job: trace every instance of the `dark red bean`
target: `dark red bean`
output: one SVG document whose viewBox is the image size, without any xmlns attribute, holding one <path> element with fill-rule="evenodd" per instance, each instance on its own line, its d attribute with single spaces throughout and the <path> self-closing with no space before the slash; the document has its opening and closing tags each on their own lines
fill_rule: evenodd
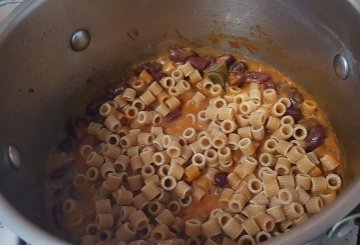
<svg viewBox="0 0 360 245">
<path fill-rule="evenodd" d="M 126 82 L 114 82 L 109 84 L 108 84 L 105 89 L 107 94 L 110 98 L 111 99 L 124 92 L 126 88 L 128 88 L 131 86 Z"/>
<path fill-rule="evenodd" d="M 293 117 L 294 121 L 297 122 L 303 118 L 303 115 L 301 110 L 297 105 L 293 105 L 289 107 L 286 110 L 286 111 L 285 115 L 289 115 L 289 116 Z"/>
<path fill-rule="evenodd" d="M 60 202 L 58 202 L 54 204 L 52 208 L 52 216 L 55 226 L 60 230 L 62 229 L 63 225 L 63 214 L 62 203 Z"/>
<path fill-rule="evenodd" d="M 276 86 L 274 82 L 270 81 L 266 81 L 263 83 L 264 89 L 276 89 Z"/>
<path fill-rule="evenodd" d="M 64 188 L 60 188 L 56 190 L 53 193 L 53 197 L 58 200 L 61 199 L 65 198 L 66 194 L 67 194 L 67 190 Z"/>
<path fill-rule="evenodd" d="M 224 172 L 219 172 L 221 173 L 217 173 L 214 177 L 215 185 L 218 187 L 225 188 L 223 187 L 228 187 L 229 185 L 227 178 L 228 173 Z"/>
<path fill-rule="evenodd" d="M 272 79 L 270 75 L 260 72 L 251 71 L 247 71 L 246 70 L 245 75 L 251 82 L 256 82 L 263 83 Z"/>
<path fill-rule="evenodd" d="M 194 57 L 199 55 L 195 53 L 195 52 L 189 49 L 170 49 L 169 52 L 169 57 L 172 61 L 177 62 L 185 63 L 189 58 Z"/>
<path fill-rule="evenodd" d="M 143 66 L 143 68 L 147 71 L 152 75 L 155 76 L 153 75 L 161 71 L 162 69 L 162 64 L 156 62 L 152 62 L 150 63 L 145 63 Z"/>
<path fill-rule="evenodd" d="M 83 198 L 83 194 L 80 190 L 73 188 L 74 189 L 70 189 L 68 193 L 69 197 L 76 200 L 79 200 Z"/>
<path fill-rule="evenodd" d="M 76 144 L 76 143 L 72 137 L 68 135 L 69 136 L 67 136 L 62 140 L 58 143 L 58 148 L 60 151 L 68 153 L 72 151 L 74 148 Z"/>
<path fill-rule="evenodd" d="M 87 114 L 91 115 L 98 114 L 99 109 L 101 105 L 108 101 L 108 97 L 105 95 L 101 95 L 92 99 L 88 104 L 86 108 L 86 110 Z"/>
<path fill-rule="evenodd" d="M 210 62 L 208 58 L 206 57 L 196 56 L 198 57 L 192 57 L 188 59 L 188 60 L 194 68 L 200 71 L 202 71 L 206 69 L 210 64 Z"/>
<path fill-rule="evenodd" d="M 303 125 L 308 131 L 312 128 L 320 124 L 319 123 L 319 122 L 313 118 L 306 118 L 299 121 L 299 123 Z"/>
<path fill-rule="evenodd" d="M 69 166 L 63 166 L 53 170 L 50 175 L 50 178 L 53 180 L 59 179 L 64 177 L 68 172 L 69 168 Z"/>
<path fill-rule="evenodd" d="M 78 129 L 82 128 L 86 128 L 88 126 L 88 122 L 87 119 L 79 115 L 75 115 L 70 117 L 66 120 L 65 129 L 68 134 L 69 135 L 75 139 L 77 139 L 81 136 L 78 133 Z"/>
<path fill-rule="evenodd" d="M 239 61 L 237 62 L 236 62 L 230 66 L 229 70 L 232 72 L 239 73 L 243 73 L 248 70 L 248 67 L 246 62 L 244 61 Z"/>
<path fill-rule="evenodd" d="M 209 66 L 212 66 L 216 64 L 216 58 L 211 56 L 204 56 L 208 59 L 209 63 Z"/>
<path fill-rule="evenodd" d="M 153 75 L 154 80 L 159 82 L 163 77 L 168 76 L 164 73 L 160 72 Z"/>
<path fill-rule="evenodd" d="M 175 120 L 176 119 L 181 116 L 182 112 L 181 107 L 178 108 L 172 111 L 168 114 L 166 118 L 167 118 L 167 122 L 171 122 Z"/>
<path fill-rule="evenodd" d="M 144 110 L 145 111 L 154 111 L 154 107 L 151 105 L 149 105 L 145 107 Z"/>
<path fill-rule="evenodd" d="M 293 105 L 300 105 L 304 100 L 304 99 L 302 95 L 296 88 L 292 87 L 290 88 L 285 88 L 283 91 L 286 96 L 287 97 L 288 97 Z"/>
<path fill-rule="evenodd" d="M 305 140 L 306 144 L 306 152 L 310 152 L 312 151 L 321 145 L 324 141 L 326 136 L 325 135 L 325 129 L 320 125 L 316 125 L 310 129 L 308 135 Z"/>
<path fill-rule="evenodd" d="M 218 56 L 217 59 L 218 62 L 226 62 L 224 63 L 228 66 L 226 67 L 229 67 L 237 60 L 234 58 L 235 57 L 229 54 L 223 54 L 225 55 Z"/>
</svg>

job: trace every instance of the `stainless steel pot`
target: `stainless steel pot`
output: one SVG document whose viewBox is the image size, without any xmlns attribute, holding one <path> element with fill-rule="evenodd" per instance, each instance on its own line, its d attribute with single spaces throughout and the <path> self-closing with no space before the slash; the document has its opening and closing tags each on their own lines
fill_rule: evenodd
<svg viewBox="0 0 360 245">
<path fill-rule="evenodd" d="M 359 73 L 360 47 L 359 43 L 360 17 L 360 2 L 355 0 L 340 1 L 282 0 L 275 1 L 257 0 L 225 0 L 221 1 L 209 0 L 177 1 L 155 0 L 124 1 L 110 0 L 106 1 L 86 0 L 29 0 L 22 4 L 0 28 L 0 109 L 0 145 L 3 149 L 0 167 L 0 219 L 16 232 L 19 236 L 33 244 L 59 244 L 64 242 L 54 236 L 51 223 L 47 218 L 44 202 L 45 158 L 64 118 L 74 104 L 81 104 L 98 88 L 117 76 L 119 71 L 131 63 L 155 54 L 174 43 L 189 46 L 211 46 L 231 52 L 240 52 L 248 56 L 268 62 L 298 81 L 316 98 L 327 112 L 337 134 L 342 152 L 346 188 L 336 201 L 305 224 L 294 229 L 282 236 L 271 240 L 267 244 L 300 244 L 315 237 L 344 216 L 360 202 L 360 109 L 360 86 Z M 87 30 L 91 36 L 91 44 L 82 51 L 74 51 L 70 44 L 72 34 L 79 29 Z M 335 74 L 333 60 L 338 53 L 343 58 L 335 62 L 336 70 L 343 80 Z M 21 159 L 17 158 L 18 149 Z M 15 163 L 16 169 L 10 163 Z"/>
</svg>

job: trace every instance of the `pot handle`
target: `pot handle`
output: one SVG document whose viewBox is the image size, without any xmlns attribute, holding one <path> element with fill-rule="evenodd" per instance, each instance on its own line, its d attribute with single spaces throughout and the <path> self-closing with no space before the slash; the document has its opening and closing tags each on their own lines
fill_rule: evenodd
<svg viewBox="0 0 360 245">
<path fill-rule="evenodd" d="M 343 237 L 348 234 L 348 233 L 356 222 L 356 219 L 360 220 L 360 213 L 356 213 L 346 217 L 340 221 L 336 223 L 333 227 L 328 230 L 326 234 L 330 238 L 338 237 L 339 238 Z"/>
</svg>

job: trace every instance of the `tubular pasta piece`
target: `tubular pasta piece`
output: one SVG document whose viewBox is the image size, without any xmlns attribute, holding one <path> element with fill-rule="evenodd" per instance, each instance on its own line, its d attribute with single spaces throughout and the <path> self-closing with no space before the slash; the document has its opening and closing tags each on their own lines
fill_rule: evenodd
<svg viewBox="0 0 360 245">
<path fill-rule="evenodd" d="M 284 188 L 279 191 L 277 195 L 278 197 L 279 202 L 283 204 L 289 204 L 294 202 L 298 200 L 299 195 L 297 191 L 293 188 Z"/>
<path fill-rule="evenodd" d="M 240 235 L 243 230 L 242 226 L 241 225 L 235 218 L 231 217 L 222 227 L 222 229 L 227 236 L 229 236 L 230 239 L 234 240 Z"/>
<path fill-rule="evenodd" d="M 305 204 L 306 209 L 308 213 L 312 214 L 320 212 L 323 207 L 323 202 L 321 198 L 317 196 L 313 196 L 315 197 L 311 197 Z"/>
<path fill-rule="evenodd" d="M 153 182 L 148 182 L 148 183 L 144 185 L 141 189 L 142 193 L 144 193 L 144 194 L 148 200 L 152 200 L 157 197 L 160 193 L 160 188 Z"/>
<path fill-rule="evenodd" d="M 281 222 L 287 219 L 284 212 L 282 208 L 282 206 L 275 206 L 266 210 L 266 213 L 270 215 L 274 220 L 277 223 Z"/>
<path fill-rule="evenodd" d="M 279 176 L 277 177 L 279 185 L 282 188 L 295 188 L 295 183 L 294 176 L 292 175 L 282 175 L 284 176 Z"/>
<path fill-rule="evenodd" d="M 338 167 L 340 164 L 335 158 L 332 154 L 325 154 L 320 160 L 324 169 L 328 171 L 331 171 Z"/>
<path fill-rule="evenodd" d="M 254 219 L 261 229 L 266 232 L 270 232 L 274 230 L 275 228 L 275 221 L 271 216 L 264 212 L 259 212 L 255 215 Z"/>
<path fill-rule="evenodd" d="M 257 145 L 253 142 L 252 142 L 250 138 L 242 138 L 239 142 L 239 148 L 243 154 L 248 155 L 253 155 L 255 152 L 257 148 Z"/>
<path fill-rule="evenodd" d="M 184 173 L 185 179 L 186 181 L 190 182 L 199 177 L 200 175 L 200 170 L 198 166 L 193 164 L 189 165 L 189 166 L 185 168 L 185 172 Z"/>
<path fill-rule="evenodd" d="M 328 187 L 326 179 L 324 177 L 320 176 L 321 177 L 311 177 L 311 191 L 314 193 L 322 193 L 326 191 Z"/>
<path fill-rule="evenodd" d="M 260 233 L 260 229 L 259 227 L 253 218 L 248 218 L 250 219 L 245 220 L 241 225 L 245 231 L 248 235 L 253 236 L 257 234 L 259 231 Z"/>
<path fill-rule="evenodd" d="M 179 181 L 176 186 L 175 191 L 175 192 L 180 199 L 184 199 L 186 197 L 190 195 L 191 191 L 191 187 L 184 181 Z"/>
<path fill-rule="evenodd" d="M 209 238 L 217 235 L 221 233 L 221 228 L 219 224 L 215 218 L 210 218 L 210 219 L 202 224 L 202 231 L 205 236 Z"/>
<path fill-rule="evenodd" d="M 118 230 L 116 230 L 115 235 L 117 239 L 121 241 L 128 242 L 135 236 L 136 232 L 135 228 L 128 222 L 124 222 L 126 223 L 122 224 Z"/>
</svg>

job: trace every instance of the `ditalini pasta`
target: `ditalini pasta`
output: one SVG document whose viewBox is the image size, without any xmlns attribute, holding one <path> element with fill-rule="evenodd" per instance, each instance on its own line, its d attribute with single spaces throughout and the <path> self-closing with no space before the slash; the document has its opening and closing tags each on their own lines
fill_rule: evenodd
<svg viewBox="0 0 360 245">
<path fill-rule="evenodd" d="M 342 186 L 341 163 L 335 141 L 335 137 L 318 102 L 287 78 L 262 63 L 245 60 L 239 56 L 227 54 L 214 57 L 201 52 L 197 54 L 193 50 L 176 48 L 167 54 L 134 67 L 130 75 L 123 78 L 124 82 L 109 85 L 104 101 L 95 100 L 87 109 L 88 114 L 83 121 L 80 116 L 70 119 L 66 127 L 72 138 L 71 146 L 64 147 L 68 141 L 61 142 L 59 150 L 52 159 L 54 167 L 51 173 L 51 186 L 56 189 L 52 197 L 55 222 L 71 234 L 77 244 L 208 244 L 235 244 L 246 245 L 259 243 L 280 235 L 295 226 L 303 223 L 334 201 Z M 65 162 L 64 167 L 58 162 Z"/>
</svg>

